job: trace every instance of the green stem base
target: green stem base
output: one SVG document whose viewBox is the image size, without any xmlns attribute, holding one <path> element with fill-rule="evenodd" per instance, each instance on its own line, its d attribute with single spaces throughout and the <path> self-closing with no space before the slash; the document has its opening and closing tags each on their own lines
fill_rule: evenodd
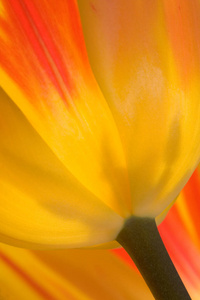
<svg viewBox="0 0 200 300">
<path fill-rule="evenodd" d="M 132 217 L 127 220 L 122 230 L 118 235 L 116 240 L 121 244 L 133 260 L 154 296 L 158 300 L 187 300 L 191 299 L 172 262 L 163 243 L 159 233 L 154 219 L 148 218 Z"/>
</svg>

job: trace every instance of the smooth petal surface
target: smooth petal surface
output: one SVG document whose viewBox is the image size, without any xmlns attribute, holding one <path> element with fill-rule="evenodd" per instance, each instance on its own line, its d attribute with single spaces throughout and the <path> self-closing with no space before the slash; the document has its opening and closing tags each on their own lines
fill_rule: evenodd
<svg viewBox="0 0 200 300">
<path fill-rule="evenodd" d="M 68 170 L 90 191 L 120 215 L 127 216 L 130 212 L 130 194 L 126 163 L 116 125 L 106 102 L 94 78 L 90 68 L 84 43 L 76 1 L 72 0 L 54 1 L 36 0 L 32 1 L 24 0 L 0 0 L 0 29 L 0 82 L 2 87 L 20 109 L 34 128 L 44 140 Z"/>
<path fill-rule="evenodd" d="M 122 261 L 113 254 L 107 251 L 99 250 L 94 251 L 84 250 L 42 251 L 31 251 L 0 244 L 0 296 L 2 300 L 13 299 L 17 300 L 36 299 L 60 300 L 64 299 L 75 300 L 81 299 L 85 300 L 102 299 L 108 300 L 113 299 L 122 300 L 126 299 L 134 300 L 153 299 L 150 292 L 142 278 Z"/>
<path fill-rule="evenodd" d="M 103 93 L 112 111 L 118 127 L 126 156 L 131 181 L 132 213 L 141 216 L 156 216 L 176 198 L 197 165 L 200 157 L 200 22 L 200 2 L 187 0 L 153 0 L 139 1 L 119 0 L 115 1 L 97 0 L 78 0 L 85 39 L 91 66 Z"/>
<path fill-rule="evenodd" d="M 0 91 L 0 109 L 1 113 L 0 122 L 0 207 L 0 240 L 4 242 L 13 244 L 18 246 L 34 248 L 45 248 L 84 247 L 107 242 L 112 241 L 120 229 L 123 223 L 123 219 L 85 188 L 75 177 L 70 174 L 61 162 L 33 128 L 18 108 L 1 89 Z"/>
</svg>

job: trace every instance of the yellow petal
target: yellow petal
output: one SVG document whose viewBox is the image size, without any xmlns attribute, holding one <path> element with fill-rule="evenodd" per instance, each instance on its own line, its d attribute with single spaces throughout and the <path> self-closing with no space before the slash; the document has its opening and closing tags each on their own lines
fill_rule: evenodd
<svg viewBox="0 0 200 300">
<path fill-rule="evenodd" d="M 149 290 L 141 277 L 116 256 L 107 251 L 99 250 L 94 251 L 84 250 L 42 251 L 32 251 L 11 247 L 6 245 L 0 244 L 0 268 L 1 300 L 12 299 L 20 300 L 31 299 L 49 299 L 59 300 L 66 299 L 79 300 L 77 299 L 86 300 L 93 299 L 98 300 L 103 299 L 108 300 L 112 299 L 133 300 L 153 299 Z"/>
<path fill-rule="evenodd" d="M 197 165 L 200 157 L 200 18 L 200 1 L 180 0 L 174 1 L 162 0 L 131 1 L 127 0 L 107 1 L 96 0 L 92 1 L 78 0 L 88 54 L 93 71 L 116 120 L 125 152 L 131 180 L 132 212 L 137 215 L 157 216 L 176 198 Z"/>
<path fill-rule="evenodd" d="M 24 114 L 34 128 L 66 167 L 87 189 L 121 215 L 126 217 L 130 209 L 130 194 L 126 163 L 116 125 L 106 102 L 92 74 L 88 60 L 83 38 L 76 2 L 72 1 L 54 1 L 36 0 L 32 1 L 22 0 L 1 0 L 0 31 L 0 81 L 2 87 Z"/>
<path fill-rule="evenodd" d="M 34 248 L 43 248 L 84 247 L 111 241 L 115 238 L 123 223 L 123 219 L 90 192 L 74 177 L 69 173 L 60 161 L 32 127 L 22 113 L 2 90 L 0 92 L 0 109 L 1 113 L 0 124 L 0 164 L 1 168 L 0 177 L 0 240 L 9 243 L 20 246 Z"/>
</svg>

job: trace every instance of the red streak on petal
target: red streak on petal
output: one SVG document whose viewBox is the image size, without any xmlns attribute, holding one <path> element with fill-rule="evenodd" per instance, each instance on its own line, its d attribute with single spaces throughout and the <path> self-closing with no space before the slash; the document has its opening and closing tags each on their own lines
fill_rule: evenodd
<svg viewBox="0 0 200 300">
<path fill-rule="evenodd" d="M 114 249 L 110 251 L 118 256 L 129 265 L 135 269 L 136 271 L 137 269 L 137 268 L 134 263 L 130 256 L 128 254 L 123 248 L 118 248 L 120 249 Z M 139 274 L 139 271 L 138 272 Z"/>
<path fill-rule="evenodd" d="M 91 72 L 86 49 L 77 5 L 75 1 L 64 1 L 60 3 L 55 3 L 55 1 L 49 0 L 49 2 L 35 0 L 31 1 L 25 0 L 2 0 L 5 10 L 5 19 L 0 16 L 0 24 L 6 38 L 0 38 L 0 63 L 4 69 L 9 75 L 29 97 L 30 101 L 35 105 L 37 100 L 42 101 L 53 102 L 48 97 L 49 88 L 54 87 L 57 91 L 62 99 L 69 105 L 73 98 L 76 93 L 80 83 L 78 80 L 79 77 L 85 78 L 91 78 Z"/>
<path fill-rule="evenodd" d="M 58 74 L 56 77 L 56 70 L 57 70 L 68 90 L 71 90 L 72 86 L 69 75 L 63 66 L 63 62 L 61 60 L 54 44 L 47 29 L 44 25 L 42 19 L 39 15 L 40 14 L 36 15 L 36 11 L 34 8 L 33 4 L 28 6 L 32 6 L 32 11 L 29 11 L 26 6 L 24 1 L 18 0 L 10 0 L 10 4 L 15 15 L 17 16 L 21 31 L 24 31 L 27 40 L 31 46 L 34 54 L 35 54 L 39 62 L 41 67 L 45 70 L 47 75 L 58 91 L 62 98 L 65 98 L 61 85 L 58 79 Z"/>
<path fill-rule="evenodd" d="M 42 287 L 29 275 L 23 270 L 13 261 L 3 253 L 0 250 L 0 257 L 3 262 L 14 272 L 20 277 L 31 287 L 42 297 L 45 299 L 50 300 L 55 300 L 55 298 Z"/>
<path fill-rule="evenodd" d="M 200 177 L 197 170 L 196 170 L 188 182 L 183 191 L 184 196 L 186 201 L 187 207 L 192 219 L 198 235 L 200 238 L 200 224 L 199 220 L 200 204 Z"/>
<path fill-rule="evenodd" d="M 183 228 L 181 223 L 176 218 L 176 211 L 170 211 L 170 215 L 166 219 L 159 227 L 160 233 L 167 250 L 173 261 L 178 270 L 181 274 L 191 285 L 195 286 L 199 283 L 197 279 L 200 277 L 200 267 L 197 260 L 200 260 L 199 254 L 190 242 L 190 238 L 187 236 L 187 232 L 185 232 Z"/>
<path fill-rule="evenodd" d="M 43 54 L 45 55 L 46 50 L 48 53 L 50 58 L 55 65 L 63 81 L 69 89 L 71 89 L 73 85 L 70 75 L 68 71 L 65 66 L 65 64 L 62 57 L 55 44 L 53 38 L 48 30 L 47 26 L 42 19 L 42 17 L 38 10 L 34 7 L 33 2 L 31 1 L 24 0 L 24 10 L 27 11 L 28 18 L 30 18 L 30 22 L 32 23 L 35 28 L 33 28 L 38 34 L 38 39 L 44 49 L 40 54 L 38 51 L 38 57 L 41 64 L 43 63 L 43 58 L 44 60 Z M 57 78 L 51 79 L 56 81 Z M 37 52 L 37 47 L 36 50 Z"/>
</svg>

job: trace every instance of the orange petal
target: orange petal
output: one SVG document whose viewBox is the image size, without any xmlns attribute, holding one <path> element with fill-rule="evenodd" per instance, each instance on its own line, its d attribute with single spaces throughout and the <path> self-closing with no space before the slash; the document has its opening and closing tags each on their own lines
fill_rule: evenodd
<svg viewBox="0 0 200 300">
<path fill-rule="evenodd" d="M 181 193 L 172 209 L 169 212 L 166 218 L 159 227 L 160 232 L 167 249 L 174 263 L 191 295 L 192 299 L 199 299 L 200 288 L 200 245 L 199 240 L 200 236 L 199 225 L 199 217 L 198 213 L 199 211 L 200 195 L 199 191 L 200 183 L 198 169 L 197 169 Z"/>
<path fill-rule="evenodd" d="M 92 74 L 88 60 L 83 38 L 76 2 L 72 1 L 64 1 L 60 2 L 40 0 L 29 1 L 25 0 L 1 0 L 0 29 L 0 81 L 3 88 L 24 114 L 32 125 L 66 167 L 83 185 L 104 202 L 121 215 L 126 216 L 130 207 L 129 185 L 126 164 L 121 143 L 114 120 L 106 102 Z"/>
<path fill-rule="evenodd" d="M 103 299 L 107 300 L 114 299 L 125 300 L 123 299 L 131 300 L 135 299 L 140 300 L 153 298 L 141 276 L 140 276 L 123 262 L 108 251 L 90 250 L 36 251 L 29 251 L 0 244 L 0 267 L 1 299 L 29 299 L 34 300 L 45 299 L 60 300 L 65 299 L 76 300 L 80 299 L 85 300 L 93 299 L 98 300 Z"/>
<path fill-rule="evenodd" d="M 192 241 L 185 230 L 183 225 L 177 217 L 175 212 L 171 211 L 165 221 L 160 225 L 160 233 L 161 235 L 167 250 L 174 264 L 191 296 L 193 300 L 200 299 L 196 296 L 200 294 L 200 279 L 199 281 L 200 275 L 200 253 L 195 247 L 192 242 Z"/>
</svg>

